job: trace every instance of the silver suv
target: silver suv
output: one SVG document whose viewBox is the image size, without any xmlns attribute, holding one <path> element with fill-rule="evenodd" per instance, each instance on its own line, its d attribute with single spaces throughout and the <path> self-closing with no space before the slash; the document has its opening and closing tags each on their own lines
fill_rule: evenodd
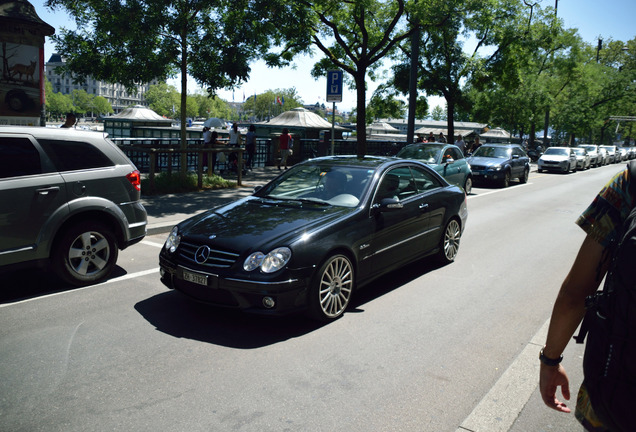
<svg viewBox="0 0 636 432">
<path fill-rule="evenodd" d="M 105 279 L 115 267 L 119 249 L 123 249 L 143 239 L 146 233 L 147 213 L 140 201 L 140 172 L 119 148 L 102 133 L 59 128 L 0 126 L 0 270 L 14 269 L 21 266 L 47 265 L 64 281 L 75 286 L 89 285 Z"/>
</svg>

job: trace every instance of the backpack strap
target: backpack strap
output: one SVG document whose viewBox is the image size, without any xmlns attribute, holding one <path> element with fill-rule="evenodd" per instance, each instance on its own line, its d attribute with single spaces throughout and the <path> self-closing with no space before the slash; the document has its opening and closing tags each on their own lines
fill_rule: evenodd
<svg viewBox="0 0 636 432">
<path fill-rule="evenodd" d="M 599 292 L 598 292 L 587 297 L 585 301 L 585 307 L 588 312 L 585 316 L 581 324 L 578 335 L 573 336 L 573 339 L 579 344 L 583 344 L 588 332 L 590 320 L 589 315 L 591 313 L 596 313 L 596 304 L 599 300 Z M 636 205 L 636 160 L 633 160 L 627 163 L 627 168 L 629 172 L 629 191 L 633 201 L 632 206 Z"/>
</svg>

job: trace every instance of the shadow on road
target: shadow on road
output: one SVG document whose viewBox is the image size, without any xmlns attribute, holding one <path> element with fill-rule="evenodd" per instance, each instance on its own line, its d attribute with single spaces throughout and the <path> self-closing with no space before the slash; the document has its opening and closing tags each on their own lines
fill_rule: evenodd
<svg viewBox="0 0 636 432">
<path fill-rule="evenodd" d="M 302 313 L 280 317 L 253 315 L 236 310 L 230 310 L 199 303 L 176 291 L 168 291 L 151 297 L 136 304 L 135 309 L 158 330 L 175 337 L 184 338 L 239 349 L 254 349 L 270 345 L 307 334 L 316 330 L 327 324 L 317 322 L 305 317 Z M 355 294 L 345 314 L 364 313 L 364 305 L 437 268 L 427 261 L 420 261 L 385 275 Z"/>
</svg>

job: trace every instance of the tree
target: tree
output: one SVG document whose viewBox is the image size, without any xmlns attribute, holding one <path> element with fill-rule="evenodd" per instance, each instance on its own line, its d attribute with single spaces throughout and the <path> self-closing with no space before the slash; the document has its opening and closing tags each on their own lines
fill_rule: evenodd
<svg viewBox="0 0 636 432">
<path fill-rule="evenodd" d="M 437 121 L 447 120 L 445 109 L 438 105 L 432 110 L 431 115 L 431 119 Z M 449 133 L 448 137 L 451 137 L 450 133 Z"/>
<path fill-rule="evenodd" d="M 111 104 L 107 99 L 102 96 L 96 96 L 92 101 L 93 109 L 94 113 L 98 115 L 108 114 L 112 114 L 114 111 Z"/>
<path fill-rule="evenodd" d="M 144 97 L 150 108 L 158 114 L 164 116 L 172 118 L 174 117 L 181 99 L 177 90 L 174 86 L 170 86 L 165 82 L 161 82 L 158 84 L 149 86 L 149 87 Z"/>
<path fill-rule="evenodd" d="M 268 90 L 262 94 L 249 96 L 243 105 L 244 112 L 258 119 L 262 119 L 270 118 L 283 112 L 303 105 L 299 97 L 296 89 L 292 87 L 287 89 L 280 89 Z"/>
<path fill-rule="evenodd" d="M 366 77 L 375 78 L 374 73 L 381 65 L 384 58 L 396 48 L 397 44 L 409 37 L 415 29 L 408 24 L 407 13 L 411 3 L 406 0 L 385 1 L 377 0 L 353 0 L 344 2 L 336 0 L 320 0 L 314 1 L 298 0 L 304 6 L 308 14 L 304 30 L 312 44 L 326 56 L 314 65 L 312 75 L 317 78 L 325 75 L 326 71 L 339 67 L 350 76 L 357 95 L 356 123 L 357 127 L 357 153 L 360 158 L 366 154 Z M 299 41 L 295 40 L 286 46 L 284 52 L 298 45 Z"/>
<path fill-rule="evenodd" d="M 406 113 L 406 103 L 403 101 L 397 98 L 398 94 L 392 87 L 385 85 L 381 85 L 375 91 L 367 107 L 367 118 L 370 120 L 375 120 L 383 118 L 403 118 Z"/>
<path fill-rule="evenodd" d="M 302 20 L 302 8 L 294 7 L 295 3 L 285 0 L 48 0 L 45 4 L 52 9 L 59 8 L 66 10 L 76 21 L 77 31 L 63 30 L 53 37 L 58 52 L 66 58 L 66 68 L 74 73 L 78 82 L 90 77 L 123 84 L 132 91 L 137 83 L 181 75 L 181 147 L 186 149 L 187 79 L 189 75 L 213 95 L 217 89 L 229 88 L 248 79 L 251 61 L 266 54 L 271 44 L 282 45 L 286 36 L 280 23 L 285 23 L 291 16 Z M 298 45 L 289 50 L 278 65 L 289 60 L 289 56 L 308 48 Z M 299 39 L 300 30 L 297 26 L 286 28 L 288 34 Z M 181 165 L 183 175 L 186 168 L 184 152 Z"/>
<path fill-rule="evenodd" d="M 446 101 L 446 113 L 448 136 L 454 136 L 454 126 L 455 112 L 458 106 L 465 110 L 466 101 L 463 90 L 464 83 L 473 79 L 487 80 L 491 70 L 507 60 L 508 48 L 518 36 L 518 19 L 522 12 L 519 0 L 457 0 L 452 2 L 436 0 L 428 0 L 417 3 L 422 29 L 420 41 L 420 55 L 418 61 L 418 88 L 425 91 L 429 96 L 442 96 Z M 394 67 L 394 85 L 403 93 L 408 93 L 411 62 L 410 40 L 402 45 L 402 55 L 396 58 L 397 63 Z M 472 52 L 466 53 L 463 47 L 468 39 L 474 39 L 475 45 Z"/>
<path fill-rule="evenodd" d="M 46 101 L 45 108 L 47 113 L 57 116 L 62 116 L 67 113 L 73 111 L 73 107 L 72 100 L 68 96 L 61 93 L 54 93 L 52 85 L 48 79 L 45 79 L 45 91 Z"/>
</svg>

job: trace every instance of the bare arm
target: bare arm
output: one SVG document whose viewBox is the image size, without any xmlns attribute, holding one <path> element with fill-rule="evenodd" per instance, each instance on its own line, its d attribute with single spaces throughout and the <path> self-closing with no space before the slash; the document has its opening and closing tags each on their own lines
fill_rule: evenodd
<svg viewBox="0 0 636 432">
<path fill-rule="evenodd" d="M 585 314 L 585 298 L 597 290 L 609 266 L 609 261 L 604 253 L 605 248 L 595 240 L 588 235 L 583 242 L 570 271 L 563 283 L 554 305 L 545 346 L 544 353 L 548 358 L 559 358 Z M 553 409 L 564 412 L 570 412 L 569 408 L 556 398 L 556 391 L 559 386 L 566 401 L 570 399 L 569 384 L 567 374 L 562 366 L 547 366 L 541 363 L 540 380 L 540 390 L 544 403 Z"/>
</svg>

